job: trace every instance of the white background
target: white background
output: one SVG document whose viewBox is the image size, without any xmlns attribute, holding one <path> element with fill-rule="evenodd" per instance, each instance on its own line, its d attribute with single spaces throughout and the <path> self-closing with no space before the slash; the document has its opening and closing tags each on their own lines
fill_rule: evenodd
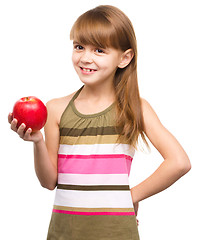
<svg viewBox="0 0 197 240">
<path fill-rule="evenodd" d="M 142 97 L 149 101 L 164 125 L 180 142 L 188 154 L 192 163 L 192 170 L 172 186 L 163 192 L 141 202 L 138 217 L 140 223 L 139 228 L 141 240 L 172 240 L 176 239 L 183 240 L 197 240 L 196 226 L 197 202 L 196 185 L 197 180 L 196 173 L 196 142 L 197 128 L 196 105 L 197 101 L 196 90 L 197 75 L 196 71 L 197 41 L 196 28 L 197 18 L 195 1 L 190 0 L 184 1 L 168 0 L 164 1 L 150 0 L 111 1 L 96 0 L 70 1 L 35 0 L 33 1 L 12 0 L 0 2 L 0 73 L 1 85 L 0 89 L 1 129 L 1 195 L 0 199 L 1 209 L 1 235 L 4 239 L 39 240 L 46 239 L 47 232 L 51 214 L 55 191 L 51 191 L 41 188 L 34 171 L 32 143 L 22 141 L 15 133 L 11 131 L 7 119 L 8 112 L 12 110 L 14 102 L 24 96 L 34 95 L 42 99 L 45 103 L 50 99 L 70 94 L 80 88 L 81 83 L 73 69 L 71 60 L 72 44 L 69 39 L 69 32 L 76 18 L 85 11 L 100 4 L 109 4 L 117 6 L 127 14 L 133 23 L 138 43 L 138 71 L 140 92 Z M 158 167 L 163 159 L 151 144 L 151 154 L 137 152 L 133 162 L 129 183 L 133 186 L 145 179 Z"/>
</svg>

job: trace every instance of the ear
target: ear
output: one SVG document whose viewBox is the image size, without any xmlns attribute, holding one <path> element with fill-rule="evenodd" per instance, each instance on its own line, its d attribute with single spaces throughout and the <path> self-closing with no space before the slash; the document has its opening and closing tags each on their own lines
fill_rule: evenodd
<svg viewBox="0 0 197 240">
<path fill-rule="evenodd" d="M 130 63 L 134 56 L 134 53 L 132 49 L 129 49 L 127 50 L 122 54 L 120 63 L 119 63 L 118 67 L 120 68 L 124 68 Z"/>
</svg>

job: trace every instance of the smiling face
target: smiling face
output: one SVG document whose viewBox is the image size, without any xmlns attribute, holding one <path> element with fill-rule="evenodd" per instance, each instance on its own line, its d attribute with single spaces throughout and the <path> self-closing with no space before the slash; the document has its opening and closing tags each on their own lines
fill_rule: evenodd
<svg viewBox="0 0 197 240">
<path fill-rule="evenodd" d="M 72 59 L 74 67 L 81 81 L 85 84 L 91 84 L 112 81 L 116 82 L 116 72 L 117 68 L 125 68 L 129 63 L 132 67 L 132 69 L 136 69 L 136 57 L 137 53 L 134 30 L 132 32 L 132 25 L 129 20 L 125 15 L 125 14 L 116 8 L 111 6 L 101 6 L 88 11 L 83 14 L 77 19 L 72 28 L 70 34 L 70 39 L 73 40 L 73 46 L 74 44 Z M 126 71 L 119 71 L 118 76 L 122 75 Z"/>
<path fill-rule="evenodd" d="M 77 43 L 79 42 L 74 41 L 73 44 L 73 52 L 72 57 L 73 65 L 81 81 L 85 84 L 99 84 L 108 81 L 112 83 L 115 73 L 121 62 L 123 53 L 122 51 L 111 48 L 107 48 L 103 49 L 90 45 L 84 45 Z"/>
</svg>

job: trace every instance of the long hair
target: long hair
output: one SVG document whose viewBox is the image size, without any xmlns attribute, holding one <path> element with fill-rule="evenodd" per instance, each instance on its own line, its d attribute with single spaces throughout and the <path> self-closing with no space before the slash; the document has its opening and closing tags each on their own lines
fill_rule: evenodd
<svg viewBox="0 0 197 240">
<path fill-rule="evenodd" d="M 116 99 L 116 109 L 117 113 L 116 122 L 116 128 L 119 134 L 119 139 L 124 143 L 128 144 L 136 149 L 137 147 L 139 134 L 148 147 L 144 132 L 144 125 L 142 113 L 141 102 L 138 85 L 137 74 L 137 45 L 135 33 L 131 22 L 127 16 L 119 9 L 113 6 L 107 5 L 101 5 L 84 13 L 77 19 L 72 28 L 70 34 L 70 39 L 75 40 L 82 44 L 87 45 L 89 44 L 95 46 L 102 48 L 111 47 L 125 52 L 128 48 L 133 50 L 134 55 L 130 63 L 124 68 L 118 68 L 114 77 L 114 84 Z"/>
</svg>

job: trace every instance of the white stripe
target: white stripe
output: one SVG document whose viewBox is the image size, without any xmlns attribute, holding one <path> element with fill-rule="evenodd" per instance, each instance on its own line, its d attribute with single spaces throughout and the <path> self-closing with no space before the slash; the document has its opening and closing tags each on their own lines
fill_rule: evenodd
<svg viewBox="0 0 197 240">
<path fill-rule="evenodd" d="M 87 191 L 65 190 L 57 189 L 56 191 L 56 195 L 54 205 L 65 206 L 69 207 L 100 208 L 133 208 L 133 205 L 130 191 Z"/>
<path fill-rule="evenodd" d="M 128 174 L 69 174 L 59 173 L 58 176 L 58 183 L 61 184 L 84 185 L 129 185 L 129 183 Z"/>
<path fill-rule="evenodd" d="M 134 148 L 129 149 L 129 145 L 127 144 L 96 144 L 90 145 L 86 144 L 82 145 L 72 145 L 60 144 L 58 153 L 60 154 L 75 155 L 81 155 L 100 154 L 123 154 L 128 155 L 132 157 L 134 156 L 135 150 Z"/>
</svg>

